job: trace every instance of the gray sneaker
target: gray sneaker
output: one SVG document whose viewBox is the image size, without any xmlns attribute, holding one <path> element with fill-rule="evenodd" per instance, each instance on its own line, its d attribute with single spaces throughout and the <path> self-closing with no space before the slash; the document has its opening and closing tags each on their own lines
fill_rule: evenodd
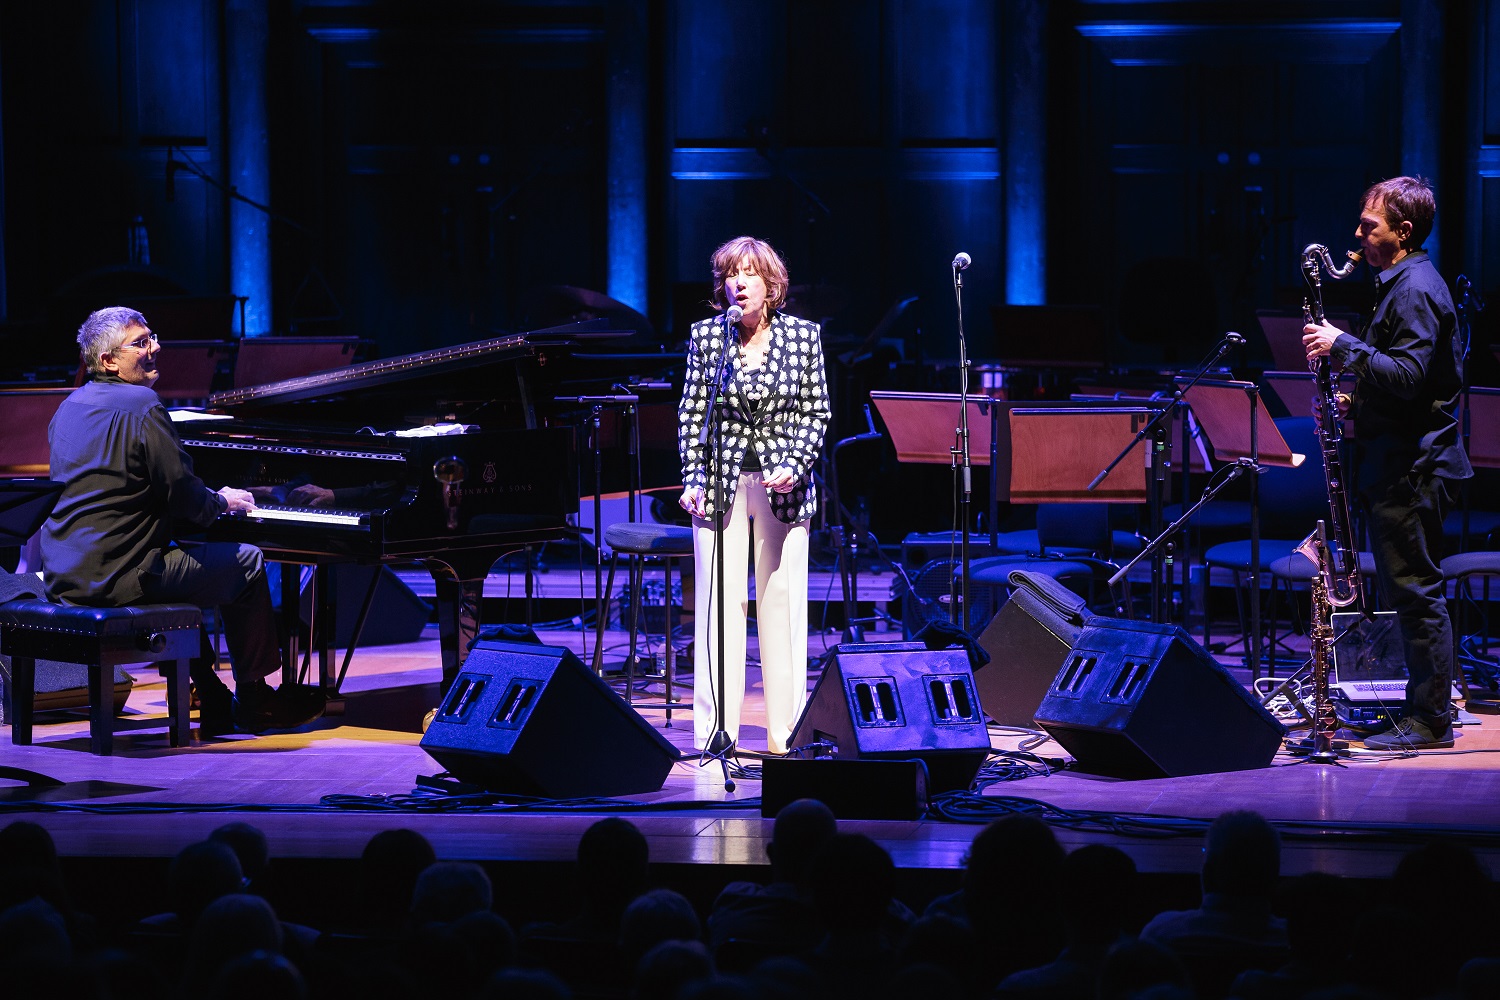
<svg viewBox="0 0 1500 1000">
<path fill-rule="evenodd" d="M 1412 717 L 1405 717 L 1389 729 L 1364 739 L 1363 746 L 1368 749 L 1390 751 L 1419 750 L 1450 748 L 1454 746 L 1454 738 L 1451 724 L 1445 723 L 1441 731 L 1435 731 L 1426 724 Z"/>
</svg>

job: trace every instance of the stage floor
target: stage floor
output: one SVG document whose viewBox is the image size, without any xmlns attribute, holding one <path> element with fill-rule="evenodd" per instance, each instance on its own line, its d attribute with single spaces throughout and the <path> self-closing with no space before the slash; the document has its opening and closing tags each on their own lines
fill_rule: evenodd
<svg viewBox="0 0 1500 1000">
<path fill-rule="evenodd" d="M 611 808 L 601 805 L 554 810 L 515 808 L 479 812 L 441 811 L 412 805 L 416 778 L 441 770 L 420 747 L 418 733 L 351 725 L 346 718 L 329 717 L 298 733 L 214 739 L 176 750 L 166 746 L 163 685 L 154 671 L 139 670 L 123 723 L 133 728 L 118 734 L 112 758 L 88 754 L 86 722 L 80 717 L 36 726 L 35 746 L 16 747 L 0 737 L 0 766 L 37 772 L 65 783 L 45 790 L 0 777 L 0 824 L 23 815 L 50 828 L 64 857 L 167 857 L 234 817 L 264 828 L 278 857 L 354 859 L 374 832 L 399 825 L 419 830 L 433 842 L 440 857 L 492 861 L 569 861 L 579 833 Z M 1195 873 L 1201 864 L 1201 832 L 1207 820 L 1229 809 L 1253 808 L 1279 823 L 1285 835 L 1284 874 L 1316 870 L 1357 877 L 1385 877 L 1405 850 L 1436 829 L 1463 837 L 1500 875 L 1500 716 L 1466 715 L 1454 749 L 1402 756 L 1356 751 L 1337 766 L 1306 764 L 1283 753 L 1263 769 L 1155 780 L 1120 780 L 1064 771 L 990 784 L 982 794 L 998 811 L 1014 798 L 1046 804 L 1063 843 L 1112 842 L 1130 853 L 1143 873 Z M 763 865 L 772 823 L 759 813 L 760 780 L 746 775 L 727 793 L 719 765 L 701 766 L 696 757 L 676 763 L 661 791 L 632 797 L 628 815 L 648 836 L 653 863 Z M 406 700 L 408 712 L 430 700 L 439 676 L 437 639 L 359 650 L 344 687 L 352 699 L 375 696 Z M 917 821 L 850 821 L 843 826 L 882 842 L 903 869 L 958 869 L 979 823 L 928 819 Z M 742 745 L 752 750 L 765 747 L 759 676 L 752 666 Z M 692 752 L 691 692 L 663 733 L 686 754 Z M 574 632 L 543 632 L 542 641 L 582 651 L 593 639 Z M 991 729 L 994 748 L 1016 751 L 1035 734 Z M 1047 740 L 1029 748 L 1042 758 L 1064 758 L 1058 744 Z M 814 635 L 809 644 L 814 655 L 837 642 L 837 635 Z M 665 711 L 643 707 L 642 716 L 662 727 Z M 624 638 L 611 632 L 606 649 Z"/>
</svg>

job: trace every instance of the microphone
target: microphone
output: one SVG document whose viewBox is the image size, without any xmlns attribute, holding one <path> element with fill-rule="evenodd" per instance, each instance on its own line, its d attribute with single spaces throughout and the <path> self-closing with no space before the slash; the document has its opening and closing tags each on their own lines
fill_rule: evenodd
<svg viewBox="0 0 1500 1000">
<path fill-rule="evenodd" d="M 1241 345 L 1245 343 L 1245 338 L 1236 332 L 1231 331 L 1225 334 L 1224 339 L 1229 343 L 1233 345 Z"/>
<path fill-rule="evenodd" d="M 729 324 L 737 324 L 742 321 L 744 313 L 743 309 L 737 305 L 731 305 L 726 309 L 725 314 L 726 319 Z"/>
<path fill-rule="evenodd" d="M 972 261 L 971 256 L 964 252 L 959 252 L 952 261 L 951 265 L 954 270 L 961 271 L 966 269 L 971 265 Z"/>
</svg>

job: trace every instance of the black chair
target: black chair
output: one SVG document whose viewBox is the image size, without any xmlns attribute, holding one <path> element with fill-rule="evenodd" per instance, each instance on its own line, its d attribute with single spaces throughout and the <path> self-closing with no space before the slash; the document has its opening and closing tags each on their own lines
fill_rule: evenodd
<svg viewBox="0 0 1500 1000">
<path fill-rule="evenodd" d="M 1500 692 L 1500 660 L 1492 654 L 1489 621 L 1487 611 L 1491 598 L 1491 580 L 1500 579 L 1500 551 L 1476 551 L 1454 554 L 1443 559 L 1440 565 L 1446 582 L 1452 586 L 1458 609 L 1454 624 L 1454 631 L 1460 668 L 1467 668 L 1476 684 L 1483 684 L 1491 693 L 1486 701 L 1494 701 L 1494 692 Z M 1477 596 L 1474 591 L 1475 578 L 1482 580 L 1482 589 Z M 1471 626 L 1466 623 L 1477 619 L 1477 625 Z M 1460 628 L 1473 630 L 1461 633 Z"/>
<path fill-rule="evenodd" d="M 1036 549 L 1024 555 L 1000 555 L 971 562 L 970 582 L 990 588 L 1003 587 L 1007 596 L 1012 586 L 1010 575 L 1017 570 L 1050 577 L 1059 581 L 1081 581 L 1090 604 L 1094 603 L 1097 584 L 1107 580 L 1119 568 L 1114 559 L 1131 556 L 1140 551 L 1143 542 L 1132 533 L 1113 530 L 1111 522 L 1111 505 L 1103 503 L 1051 503 L 1039 505 L 1037 512 Z M 1124 605 L 1129 608 L 1129 589 L 1126 581 Z M 989 606 L 998 607 L 1003 601 L 992 601 Z"/>
</svg>

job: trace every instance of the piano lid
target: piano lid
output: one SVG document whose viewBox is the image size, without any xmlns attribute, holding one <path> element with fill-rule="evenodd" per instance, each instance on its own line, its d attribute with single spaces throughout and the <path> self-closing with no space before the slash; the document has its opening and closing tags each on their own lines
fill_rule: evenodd
<svg viewBox="0 0 1500 1000">
<path fill-rule="evenodd" d="M 338 396 L 409 383 L 414 390 L 418 382 L 434 377 L 445 377 L 445 385 L 456 387 L 484 366 L 535 358 L 547 348 L 606 341 L 630 336 L 632 332 L 610 329 L 605 320 L 595 320 L 493 338 L 344 367 L 295 378 L 215 393 L 209 397 L 210 407 L 219 409 L 260 408 Z"/>
</svg>

